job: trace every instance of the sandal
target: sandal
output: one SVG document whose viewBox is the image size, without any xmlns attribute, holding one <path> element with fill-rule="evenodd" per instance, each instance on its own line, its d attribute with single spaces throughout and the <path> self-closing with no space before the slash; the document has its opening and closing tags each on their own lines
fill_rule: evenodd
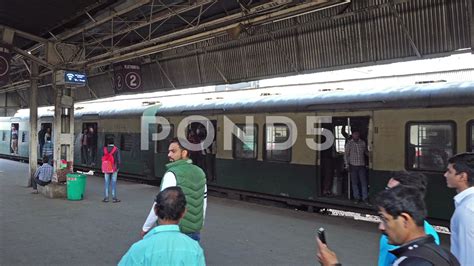
<svg viewBox="0 0 474 266">
<path fill-rule="evenodd" d="M 113 198 L 113 203 L 117 203 L 122 201 L 120 200 L 115 198 L 114 200 Z"/>
<path fill-rule="evenodd" d="M 105 198 L 101 201 L 104 202 L 109 202 L 109 199 L 107 198 Z"/>
</svg>

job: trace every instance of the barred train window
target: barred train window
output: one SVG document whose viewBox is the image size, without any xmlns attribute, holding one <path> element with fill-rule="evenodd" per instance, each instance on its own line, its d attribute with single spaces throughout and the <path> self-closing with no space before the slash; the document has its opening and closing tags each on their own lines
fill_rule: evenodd
<svg viewBox="0 0 474 266">
<path fill-rule="evenodd" d="M 289 139 L 289 127 L 284 124 L 276 124 L 274 125 L 265 126 L 266 130 L 265 131 L 265 150 L 264 155 L 265 155 L 264 159 L 270 161 L 274 161 L 291 162 L 291 148 L 284 150 L 275 150 L 275 144 L 279 143 L 283 143 Z"/>
<path fill-rule="evenodd" d="M 239 159 L 257 159 L 257 139 L 258 129 L 257 125 L 249 125 L 247 126 L 243 124 L 236 124 L 237 127 L 241 129 L 241 131 L 237 132 L 237 136 L 233 135 L 233 157 Z"/>
<path fill-rule="evenodd" d="M 133 149 L 134 143 L 133 135 L 129 133 L 122 133 L 121 136 L 120 147 L 121 151 L 130 151 Z"/>
<path fill-rule="evenodd" d="M 408 133 L 407 140 L 406 154 L 407 168 L 410 169 L 420 170 L 443 171 L 445 170 L 449 159 L 454 153 L 455 140 L 454 123 L 426 123 L 409 123 L 407 133 Z"/>
<path fill-rule="evenodd" d="M 169 143 L 173 137 L 174 135 L 174 125 L 170 124 L 170 132 L 168 136 L 165 139 L 157 141 L 157 152 L 160 153 L 168 153 Z M 158 124 L 157 131 L 157 133 L 160 133 L 163 129 L 162 125 L 160 124 Z"/>
<path fill-rule="evenodd" d="M 6 131 L 2 131 L 2 141 L 5 141 L 6 139 Z"/>
<path fill-rule="evenodd" d="M 469 138 L 468 147 L 467 151 L 470 152 L 474 152 L 474 120 L 472 120 L 468 123 L 471 125 L 468 125 L 468 130 L 470 130 L 470 133 L 468 131 L 468 138 Z M 470 135 L 470 139 L 469 136 L 469 134 Z"/>
</svg>

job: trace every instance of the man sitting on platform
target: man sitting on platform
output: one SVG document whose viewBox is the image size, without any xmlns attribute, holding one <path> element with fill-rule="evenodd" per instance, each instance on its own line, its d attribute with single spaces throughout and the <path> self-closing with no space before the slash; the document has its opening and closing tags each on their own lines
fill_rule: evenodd
<svg viewBox="0 0 474 266">
<path fill-rule="evenodd" d="M 132 245 L 132 246 L 122 258 L 119 263 L 119 266 L 130 265 L 205 265 L 205 259 L 203 251 L 198 242 L 186 235 L 180 232 L 179 223 L 186 212 L 186 198 L 181 188 L 175 186 L 166 188 L 157 195 L 154 206 L 154 210 L 158 218 L 158 226 L 153 228 L 145 235 L 143 239 Z"/>
<path fill-rule="evenodd" d="M 49 163 L 49 157 L 45 155 L 42 159 L 43 164 L 36 170 L 35 174 L 31 178 L 32 180 L 33 194 L 38 194 L 37 185 L 44 186 L 48 185 L 51 181 L 53 174 L 53 168 Z"/>
</svg>

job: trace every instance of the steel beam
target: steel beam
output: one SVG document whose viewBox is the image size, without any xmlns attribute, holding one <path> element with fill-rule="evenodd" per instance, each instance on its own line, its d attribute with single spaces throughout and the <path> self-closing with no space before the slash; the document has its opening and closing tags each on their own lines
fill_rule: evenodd
<svg viewBox="0 0 474 266">
<path fill-rule="evenodd" d="M 410 44 L 410 45 L 415 53 L 420 59 L 422 56 L 413 39 L 403 20 L 398 12 L 395 7 L 395 5 L 392 0 L 391 2 L 389 6 L 390 10 L 392 13 L 396 18 L 396 19 L 403 31 Z"/>
<path fill-rule="evenodd" d="M 151 54 L 159 52 L 174 46 L 181 45 L 181 46 L 213 38 L 219 35 L 225 34 L 227 30 L 243 24 L 247 24 L 251 25 L 264 23 L 279 19 L 286 16 L 300 12 L 305 12 L 312 8 L 317 8 L 320 4 L 320 2 L 315 3 L 311 2 L 280 10 L 235 23 L 189 36 L 173 41 L 169 41 L 170 39 L 179 38 L 184 35 L 190 35 L 194 31 L 198 29 L 205 29 L 214 27 L 221 23 L 230 22 L 238 18 L 242 19 L 242 15 L 240 13 L 231 15 L 226 17 L 202 24 L 198 27 L 182 30 L 158 37 L 151 40 L 126 47 L 107 53 L 93 57 L 78 64 L 87 64 L 87 66 L 94 67 L 111 63 L 123 61 L 133 58 Z M 159 45 L 155 45 L 157 43 L 163 43 Z M 154 46 L 146 47 L 150 45 Z"/>
<path fill-rule="evenodd" d="M 150 20 L 142 23 L 137 24 L 122 30 L 116 32 L 110 35 L 102 37 L 103 38 L 98 38 L 92 42 L 87 43 L 89 44 L 93 44 L 98 42 L 102 42 L 109 39 L 119 35 L 125 34 L 133 30 L 136 30 L 149 25 L 151 29 L 152 24 L 163 20 L 167 20 L 175 15 L 169 12 L 161 12 L 154 16 L 150 17 Z M 186 6 L 175 10 L 174 12 L 178 14 L 189 11 L 198 7 L 211 3 L 216 2 L 216 0 L 199 0 L 191 6 Z"/>
</svg>

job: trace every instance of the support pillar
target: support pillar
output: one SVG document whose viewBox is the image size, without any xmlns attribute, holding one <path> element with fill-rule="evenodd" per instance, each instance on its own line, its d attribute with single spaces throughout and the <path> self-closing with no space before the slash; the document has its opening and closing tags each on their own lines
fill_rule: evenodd
<svg viewBox="0 0 474 266">
<path fill-rule="evenodd" d="M 55 95 L 54 123 L 53 142 L 54 152 L 53 156 L 54 162 L 54 169 L 53 182 L 64 182 L 65 178 L 61 173 L 61 160 L 67 161 L 72 171 L 72 167 L 74 152 L 74 110 L 73 93 L 71 89 L 61 85 L 57 85 L 55 80 L 56 76 L 53 72 L 53 88 Z"/>
<path fill-rule="evenodd" d="M 36 62 L 31 62 L 30 87 L 29 95 L 30 101 L 29 108 L 30 113 L 30 117 L 29 148 L 29 174 L 28 179 L 26 182 L 27 186 L 31 186 L 31 178 L 35 173 L 37 169 L 38 153 L 38 134 L 37 136 L 38 128 L 37 126 L 38 118 L 38 66 Z"/>
</svg>

